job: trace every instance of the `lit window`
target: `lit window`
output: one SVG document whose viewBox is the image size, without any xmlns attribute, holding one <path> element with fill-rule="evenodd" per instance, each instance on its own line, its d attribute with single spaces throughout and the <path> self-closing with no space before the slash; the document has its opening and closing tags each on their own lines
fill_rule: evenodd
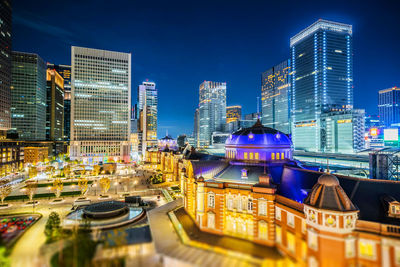
<svg viewBox="0 0 400 267">
<path fill-rule="evenodd" d="M 275 153 L 271 153 L 271 160 L 275 160 Z"/>
<path fill-rule="evenodd" d="M 249 159 L 252 160 L 253 160 L 253 153 L 249 153 Z"/>
<path fill-rule="evenodd" d="M 276 242 L 279 244 L 283 243 L 282 242 L 282 232 L 281 227 L 277 225 L 276 228 Z"/>
<path fill-rule="evenodd" d="M 215 196 L 213 192 L 209 192 L 211 193 L 208 193 L 208 207 L 210 208 L 214 208 L 215 206 Z"/>
<path fill-rule="evenodd" d="M 248 159 L 248 153 L 246 152 L 244 152 L 244 159 Z"/>
<path fill-rule="evenodd" d="M 281 220 L 281 209 L 278 207 L 276 207 L 275 216 L 276 220 Z"/>
<path fill-rule="evenodd" d="M 281 154 L 281 159 L 283 160 L 285 157 L 283 151 Z"/>
<path fill-rule="evenodd" d="M 287 232 L 287 246 L 289 250 L 290 251 L 294 253 L 295 251 L 295 237 L 291 232 Z"/>
<path fill-rule="evenodd" d="M 400 265 L 400 246 L 395 246 L 394 249 L 395 257 L 395 261 L 396 265 Z"/>
<path fill-rule="evenodd" d="M 258 203 L 258 214 L 261 215 L 266 216 L 267 214 L 267 205 L 266 201 L 259 200 Z"/>
<path fill-rule="evenodd" d="M 301 246 L 302 252 L 301 250 L 303 260 L 305 260 L 307 257 L 307 244 L 306 242 L 302 240 L 301 242 Z"/>
<path fill-rule="evenodd" d="M 294 215 L 290 213 L 287 213 L 287 224 L 292 227 L 294 227 Z"/>
<path fill-rule="evenodd" d="M 359 253 L 360 257 L 366 258 L 369 259 L 374 259 L 375 257 L 375 244 L 373 241 L 362 239 L 360 239 L 359 242 Z"/>
<path fill-rule="evenodd" d="M 309 232 L 308 230 L 308 247 L 312 249 L 317 250 L 318 248 L 318 237 L 316 233 L 310 230 Z"/>
<path fill-rule="evenodd" d="M 208 228 L 215 228 L 215 214 L 211 212 L 207 214 L 207 222 Z"/>
<path fill-rule="evenodd" d="M 249 198 L 248 201 L 248 208 L 247 206 L 248 211 L 252 211 L 253 209 L 253 202 L 251 198 Z"/>
<path fill-rule="evenodd" d="M 276 153 L 276 159 L 279 160 L 280 158 L 280 153 L 278 153 L 280 152 Z"/>
<path fill-rule="evenodd" d="M 233 200 L 231 196 L 228 196 L 227 205 L 228 209 L 231 210 L 233 209 Z"/>
<path fill-rule="evenodd" d="M 259 239 L 267 240 L 268 238 L 268 226 L 267 222 L 263 221 L 259 221 L 258 224 L 258 235 Z"/>
<path fill-rule="evenodd" d="M 345 240 L 345 254 L 347 258 L 350 258 L 355 256 L 355 239 L 351 238 Z"/>
<path fill-rule="evenodd" d="M 259 160 L 259 153 L 257 151 L 255 154 L 255 159 L 258 160 Z"/>
</svg>

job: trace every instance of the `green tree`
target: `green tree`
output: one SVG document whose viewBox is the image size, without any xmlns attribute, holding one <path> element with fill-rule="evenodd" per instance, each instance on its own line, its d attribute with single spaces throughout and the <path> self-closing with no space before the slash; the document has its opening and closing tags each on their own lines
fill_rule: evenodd
<svg viewBox="0 0 400 267">
<path fill-rule="evenodd" d="M 59 214 L 55 212 L 51 212 L 47 221 L 45 228 L 44 233 L 47 239 L 47 242 L 52 242 L 58 240 L 61 236 L 61 228 L 60 224 L 61 222 Z"/>
</svg>

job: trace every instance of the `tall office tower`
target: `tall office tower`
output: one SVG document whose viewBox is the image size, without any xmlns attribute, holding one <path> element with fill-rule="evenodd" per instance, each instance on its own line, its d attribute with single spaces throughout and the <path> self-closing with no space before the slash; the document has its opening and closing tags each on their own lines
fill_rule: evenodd
<svg viewBox="0 0 400 267">
<path fill-rule="evenodd" d="M 290 133 L 290 97 L 291 93 L 290 86 L 290 77 L 291 73 L 290 66 L 290 60 L 286 60 L 262 73 L 261 77 L 262 99 L 262 121 L 263 125 L 276 129 L 286 134 Z"/>
<path fill-rule="evenodd" d="M 227 106 L 226 109 L 226 121 L 227 125 L 228 123 L 241 120 L 242 116 L 241 111 L 242 107 L 238 105 L 234 106 Z"/>
<path fill-rule="evenodd" d="M 58 65 L 47 63 L 47 68 L 56 70 L 62 77 L 64 80 L 64 140 L 70 141 L 70 131 L 71 125 L 70 121 L 71 115 L 71 66 L 67 65 Z"/>
<path fill-rule="evenodd" d="M 320 117 L 322 113 L 338 110 L 345 110 L 352 109 L 353 105 L 353 63 L 352 40 L 352 26 L 345 24 L 323 20 L 320 19 L 290 39 L 291 60 L 292 74 L 291 81 L 292 99 L 291 103 L 292 109 L 292 138 L 296 149 L 311 151 L 321 151 L 321 137 L 324 131 L 321 127 Z"/>
<path fill-rule="evenodd" d="M 11 35 L 12 29 L 12 12 L 11 1 L 5 0 L 0 0 L 0 30 L 2 34 L 0 36 L 0 51 L 1 49 L 0 58 L 0 82 L 0 131 L 4 133 L 0 135 L 5 135 L 5 131 L 11 128 L 11 93 L 10 89 L 11 85 L 11 49 L 12 39 Z"/>
<path fill-rule="evenodd" d="M 46 113 L 46 140 L 59 141 L 63 140 L 64 136 L 63 133 L 64 127 L 64 80 L 56 70 L 52 69 L 47 69 L 46 77 L 47 83 L 47 90 Z"/>
<path fill-rule="evenodd" d="M 199 91 L 199 123 L 200 127 L 199 132 L 199 146 L 203 147 L 211 145 L 211 137 L 213 132 L 220 131 L 224 131 L 224 126 L 226 122 L 226 82 L 219 82 L 205 81 L 200 84 Z"/>
<path fill-rule="evenodd" d="M 199 112 L 199 108 L 196 108 L 194 116 L 194 128 L 193 135 L 194 139 L 195 147 L 199 147 L 199 143 L 200 129 L 200 123 Z"/>
<path fill-rule="evenodd" d="M 138 87 L 138 108 L 140 116 L 139 121 L 139 133 L 139 148 L 143 156 L 145 155 L 145 152 L 148 148 L 157 146 L 157 122 L 158 97 L 158 93 L 154 82 L 145 81 L 140 85 Z"/>
<path fill-rule="evenodd" d="M 382 125 L 389 127 L 393 124 L 400 124 L 400 88 L 395 86 L 395 87 L 390 88 L 379 91 L 379 104 L 378 102 L 379 115 Z"/>
<path fill-rule="evenodd" d="M 72 77 L 71 104 L 71 132 L 70 155 L 71 159 L 81 159 L 85 162 L 105 162 L 121 160 L 129 162 L 130 147 L 129 143 L 130 123 L 131 93 L 131 54 L 118 52 L 71 46 Z"/>
<path fill-rule="evenodd" d="M 12 128 L 17 131 L 20 140 L 42 141 L 46 139 L 46 66 L 43 60 L 36 54 L 12 51 L 12 80 L 11 87 L 12 99 L 11 103 L 12 121 Z"/>
<path fill-rule="evenodd" d="M 327 113 L 323 113 L 321 116 L 321 125 L 324 130 L 324 134 L 322 140 L 322 152 L 339 153 L 344 153 L 348 154 L 357 152 L 365 148 L 365 140 L 364 136 L 365 132 L 365 110 L 357 109 L 351 110 L 335 111 Z"/>
</svg>

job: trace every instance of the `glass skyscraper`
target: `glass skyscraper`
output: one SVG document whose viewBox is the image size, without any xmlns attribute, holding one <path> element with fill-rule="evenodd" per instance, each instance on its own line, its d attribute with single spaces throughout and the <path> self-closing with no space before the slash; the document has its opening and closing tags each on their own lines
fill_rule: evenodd
<svg viewBox="0 0 400 267">
<path fill-rule="evenodd" d="M 241 113 L 242 107 L 238 105 L 235 106 L 230 106 L 226 107 L 226 122 L 227 124 L 231 122 L 238 121 L 242 119 L 242 111 Z"/>
<path fill-rule="evenodd" d="M 209 146 L 211 142 L 212 133 L 218 131 L 223 131 L 226 120 L 226 82 L 219 82 L 205 81 L 200 84 L 199 91 L 199 146 Z"/>
<path fill-rule="evenodd" d="M 140 85 L 138 87 L 138 107 L 140 123 L 139 136 L 139 151 L 141 151 L 143 156 L 148 147 L 149 148 L 157 145 L 157 123 L 158 113 L 157 115 L 158 107 L 158 92 L 156 88 L 156 84 L 153 82 L 145 81 Z"/>
<path fill-rule="evenodd" d="M 71 66 L 67 65 L 58 65 L 47 63 L 47 68 L 56 70 L 62 77 L 64 80 L 64 140 L 70 141 L 70 131 L 71 125 L 70 121 L 71 115 Z"/>
<path fill-rule="evenodd" d="M 57 71 L 51 69 L 47 69 L 46 75 L 47 85 L 47 91 L 46 114 L 46 140 L 59 141 L 63 140 L 64 136 L 63 134 L 64 124 L 64 80 Z"/>
<path fill-rule="evenodd" d="M 11 128 L 11 94 L 10 90 L 11 82 L 11 59 L 12 61 L 11 53 L 12 35 L 11 37 L 12 29 L 12 12 L 11 1 L 5 0 L 0 0 L 0 30 L 2 34 L 0 36 L 0 51 L 1 49 L 0 58 L 0 82 L 0 131 L 4 131 Z"/>
<path fill-rule="evenodd" d="M 71 107 L 71 140 L 70 151 L 71 159 L 81 159 L 85 162 L 104 162 L 121 160 L 125 161 L 129 161 L 130 154 L 129 135 L 130 131 L 131 85 L 131 54 L 118 52 L 79 47 L 73 46 L 71 52 L 72 74 Z"/>
<path fill-rule="evenodd" d="M 290 97 L 291 93 L 290 86 L 290 77 L 291 73 L 290 66 L 290 60 L 286 60 L 262 73 L 261 77 L 262 97 L 262 121 L 263 125 L 276 129 L 284 133 L 289 134 L 290 132 Z"/>
<path fill-rule="evenodd" d="M 378 105 L 379 113 L 380 120 L 382 125 L 389 127 L 393 124 L 400 124 L 400 88 L 395 86 L 395 87 L 390 88 L 379 91 L 379 101 Z"/>
<path fill-rule="evenodd" d="M 353 108 L 353 63 L 352 40 L 352 26 L 350 25 L 328 21 L 320 19 L 290 39 L 291 60 L 292 74 L 291 81 L 292 99 L 291 103 L 292 109 L 292 138 L 296 149 L 311 151 L 319 151 L 323 150 L 321 140 L 324 134 L 324 130 L 321 126 L 320 117 L 322 113 L 339 110 L 348 110 Z"/>
<path fill-rule="evenodd" d="M 43 60 L 36 54 L 12 51 L 12 84 L 11 88 L 12 98 L 11 104 L 12 120 L 12 127 L 17 131 L 20 140 L 42 141 L 46 139 L 46 130 L 45 132 L 46 121 L 46 66 Z"/>
</svg>

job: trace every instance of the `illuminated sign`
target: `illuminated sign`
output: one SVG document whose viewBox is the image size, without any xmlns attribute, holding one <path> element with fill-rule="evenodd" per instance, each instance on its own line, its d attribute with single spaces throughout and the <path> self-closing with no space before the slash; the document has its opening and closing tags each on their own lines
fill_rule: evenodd
<svg viewBox="0 0 400 267">
<path fill-rule="evenodd" d="M 377 136 L 378 134 L 378 129 L 376 128 L 371 128 L 370 131 L 370 135 L 373 136 Z"/>
<path fill-rule="evenodd" d="M 398 141 L 398 129 L 396 128 L 394 129 L 384 129 L 384 141 Z"/>
</svg>

